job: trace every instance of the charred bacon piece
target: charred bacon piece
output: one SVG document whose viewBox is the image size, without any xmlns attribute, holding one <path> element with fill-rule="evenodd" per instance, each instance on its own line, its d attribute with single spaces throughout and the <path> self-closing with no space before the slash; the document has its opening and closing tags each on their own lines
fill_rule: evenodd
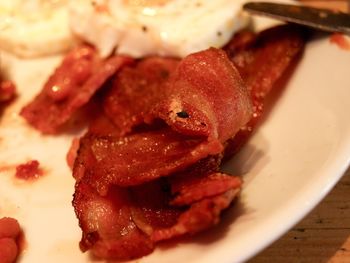
<svg viewBox="0 0 350 263">
<path fill-rule="evenodd" d="M 80 243 L 80 248 L 84 251 L 91 249 L 93 254 L 101 258 L 112 258 L 125 260 L 140 257 L 150 253 L 154 250 L 154 245 L 147 235 L 142 232 L 136 225 L 132 219 L 132 202 L 129 195 L 129 190 L 114 186 L 110 188 L 107 195 L 101 196 L 87 183 L 82 179 L 76 186 L 73 204 L 77 215 L 79 219 L 79 224 L 83 232 L 82 239 Z"/>
<path fill-rule="evenodd" d="M 202 139 L 187 137 L 177 133 L 166 127 L 159 130 L 152 130 L 145 132 L 137 133 L 122 137 L 98 137 L 90 135 L 83 138 L 80 143 L 81 147 L 84 151 L 79 155 L 74 168 L 74 177 L 78 180 L 84 175 L 91 185 L 95 187 L 102 196 L 107 192 L 110 185 L 127 186 L 136 185 L 165 176 L 177 171 L 182 170 L 198 161 L 212 154 L 219 154 L 223 149 L 222 145 L 217 141 L 212 141 L 208 142 Z M 87 157 L 90 162 L 85 162 Z M 87 169 L 88 174 L 84 174 Z"/>
<path fill-rule="evenodd" d="M 165 97 L 166 82 L 168 81 L 170 74 L 174 72 L 179 63 L 179 60 L 170 58 L 153 57 L 149 58 L 145 58 L 132 66 L 124 67 L 117 75 L 110 90 L 106 95 L 104 99 L 103 107 L 106 114 L 111 121 L 123 131 L 123 134 L 130 132 L 132 128 L 144 122 L 145 117 L 160 100 Z"/>
<path fill-rule="evenodd" d="M 103 196 L 99 195 L 84 178 L 77 183 L 73 202 L 83 233 L 80 245 L 82 251 L 91 250 L 95 256 L 108 259 L 128 260 L 146 255 L 152 252 L 157 242 L 188 234 L 195 234 L 218 223 L 221 211 L 228 207 L 239 191 L 239 187 L 231 188 L 227 191 L 215 194 L 216 184 L 212 186 L 212 196 L 208 197 L 204 193 L 202 198 L 184 205 L 171 206 L 172 195 L 170 191 L 171 184 L 165 179 L 160 179 L 133 187 L 123 188 L 116 186 L 110 187 L 108 193 Z M 191 197 L 191 191 L 184 189 L 183 194 Z"/>
<path fill-rule="evenodd" d="M 250 101 L 247 96 L 246 91 L 238 72 L 228 61 L 225 53 L 216 49 L 209 50 L 187 56 L 178 66 L 178 61 L 171 59 L 152 58 L 146 59 L 133 68 L 127 67 L 118 75 L 111 91 L 106 97 L 104 106 L 107 116 L 126 133 L 135 125 L 145 122 L 150 123 L 156 118 L 162 119 L 175 130 L 182 134 L 215 138 L 220 138 L 221 142 L 225 141 L 236 132 L 251 114 Z"/>
<path fill-rule="evenodd" d="M 146 122 L 151 123 L 157 119 L 162 119 L 169 125 L 152 128 L 151 124 L 146 131 L 136 132 L 120 137 L 116 136 L 102 137 L 87 136 L 82 143 L 82 147 L 91 149 L 84 151 L 91 153 L 89 160 L 95 160 L 92 166 L 78 158 L 74 173 L 75 179 L 80 179 L 85 169 L 90 171 L 88 176 L 90 184 L 95 186 L 100 194 L 105 194 L 111 184 L 122 186 L 136 185 L 174 173 L 185 168 L 210 155 L 217 155 L 223 151 L 223 142 L 234 135 L 247 121 L 250 117 L 251 105 L 241 79 L 235 69 L 221 50 L 210 49 L 205 51 L 188 56 L 182 61 L 169 79 L 164 90 L 164 98 L 152 108 L 146 103 L 144 109 L 151 109 L 149 113 L 145 113 Z M 190 118 L 179 117 L 176 113 L 184 110 L 189 113 Z M 125 97 L 134 97 L 130 91 L 124 94 Z M 130 111 L 126 111 L 127 116 L 132 117 Z M 138 93 L 138 86 L 132 92 Z M 122 134 L 129 130 L 128 125 Z M 160 97 L 155 92 L 153 96 Z"/>
<path fill-rule="evenodd" d="M 246 84 L 251 96 L 253 107 L 253 113 L 252 118 L 238 133 L 233 140 L 230 141 L 227 150 L 228 156 L 239 150 L 249 137 L 263 115 L 265 97 L 270 93 L 276 83 L 290 67 L 303 50 L 306 37 L 306 32 L 304 28 L 294 25 L 287 24 L 270 28 L 258 34 L 248 31 L 244 31 L 236 34 L 224 48 L 231 60 L 237 68 Z"/>
<path fill-rule="evenodd" d="M 125 65 L 131 64 L 134 60 L 128 57 L 118 56 L 103 60 L 99 58 L 96 50 L 88 46 L 81 46 L 72 51 L 66 56 L 61 64 L 55 71 L 45 84 L 43 89 L 37 97 L 30 103 L 22 109 L 21 114 L 32 126 L 44 133 L 56 133 L 59 127 L 69 119 L 76 110 L 88 102 L 97 90 L 101 88 L 106 81 L 121 68 Z"/>
<path fill-rule="evenodd" d="M 159 118 L 164 120 L 171 128 L 180 133 L 191 136 L 203 136 L 208 138 L 208 140 L 218 140 L 222 143 L 236 134 L 237 131 L 250 119 L 252 111 L 251 106 L 251 102 L 245 86 L 237 70 L 229 61 L 226 54 L 221 50 L 210 48 L 210 49 L 190 55 L 183 59 L 175 72 L 170 78 L 169 87 L 166 91 L 166 98 L 159 103 L 150 114 L 150 118 Z"/>
</svg>

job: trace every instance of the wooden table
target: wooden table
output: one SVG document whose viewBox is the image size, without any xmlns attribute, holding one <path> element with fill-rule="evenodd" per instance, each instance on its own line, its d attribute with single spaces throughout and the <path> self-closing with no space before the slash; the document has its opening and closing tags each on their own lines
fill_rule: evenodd
<svg viewBox="0 0 350 263">
<path fill-rule="evenodd" d="M 350 167 L 342 179 L 331 192 L 312 212 L 290 231 L 264 251 L 248 262 L 251 263 L 350 263 Z M 340 9 L 344 11 L 348 9 L 346 1 L 336 1 L 330 0 L 322 1 L 304 0 L 307 4 L 335 9 Z"/>
<path fill-rule="evenodd" d="M 264 251 L 248 262 L 251 263 L 350 263 L 350 169 L 348 169 L 343 178 L 330 193 L 312 212 L 290 231 Z"/>
</svg>

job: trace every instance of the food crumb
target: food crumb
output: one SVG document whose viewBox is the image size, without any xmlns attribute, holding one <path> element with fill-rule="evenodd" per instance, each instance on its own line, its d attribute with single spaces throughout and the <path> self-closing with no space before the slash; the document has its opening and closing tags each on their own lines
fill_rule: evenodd
<svg viewBox="0 0 350 263">
<path fill-rule="evenodd" d="M 333 44 L 335 44 L 340 48 L 344 50 L 349 50 L 350 52 L 350 41 L 347 39 L 346 39 L 344 35 L 339 33 L 335 33 L 330 36 L 330 42 Z"/>
<path fill-rule="evenodd" d="M 36 160 L 31 160 L 24 164 L 21 164 L 16 167 L 16 172 L 15 177 L 19 179 L 25 180 L 29 180 L 36 179 L 39 177 L 43 175 L 43 171 L 39 168 L 40 163 Z"/>
</svg>

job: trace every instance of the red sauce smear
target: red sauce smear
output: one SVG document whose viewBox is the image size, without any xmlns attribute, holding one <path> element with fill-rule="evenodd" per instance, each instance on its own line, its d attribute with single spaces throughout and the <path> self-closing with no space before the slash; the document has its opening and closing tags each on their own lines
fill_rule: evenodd
<svg viewBox="0 0 350 263">
<path fill-rule="evenodd" d="M 43 171 L 39 168 L 39 162 L 36 160 L 31 160 L 24 164 L 18 165 L 16 168 L 16 172 L 15 176 L 20 179 L 25 180 L 29 180 L 36 179 L 41 176 L 43 175 Z"/>
<path fill-rule="evenodd" d="M 0 172 L 9 172 L 11 171 L 16 167 L 12 165 L 0 164 Z"/>
<path fill-rule="evenodd" d="M 0 262 L 3 263 L 11 263 L 15 262 L 18 256 L 19 252 L 19 248 L 17 243 L 17 239 L 20 235 L 21 233 L 21 229 L 17 220 L 9 217 L 5 217 L 0 219 Z"/>
<path fill-rule="evenodd" d="M 350 52 L 350 42 L 346 39 L 344 35 L 339 33 L 333 33 L 330 38 L 330 42 L 337 45 L 340 48 L 344 50 L 349 50 Z"/>
</svg>

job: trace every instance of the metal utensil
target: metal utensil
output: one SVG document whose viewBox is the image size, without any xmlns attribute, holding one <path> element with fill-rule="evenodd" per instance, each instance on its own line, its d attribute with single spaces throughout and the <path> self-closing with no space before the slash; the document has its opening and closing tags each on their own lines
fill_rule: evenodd
<svg viewBox="0 0 350 263">
<path fill-rule="evenodd" d="M 339 32 L 344 33 L 350 35 L 350 15 L 345 13 L 332 11 L 327 9 L 323 9 L 303 6 L 301 5 L 296 5 L 282 4 L 266 2 L 251 2 L 244 4 L 243 9 L 253 14 L 265 16 L 284 21 L 291 22 L 304 25 L 325 31 L 334 32 Z"/>
</svg>

